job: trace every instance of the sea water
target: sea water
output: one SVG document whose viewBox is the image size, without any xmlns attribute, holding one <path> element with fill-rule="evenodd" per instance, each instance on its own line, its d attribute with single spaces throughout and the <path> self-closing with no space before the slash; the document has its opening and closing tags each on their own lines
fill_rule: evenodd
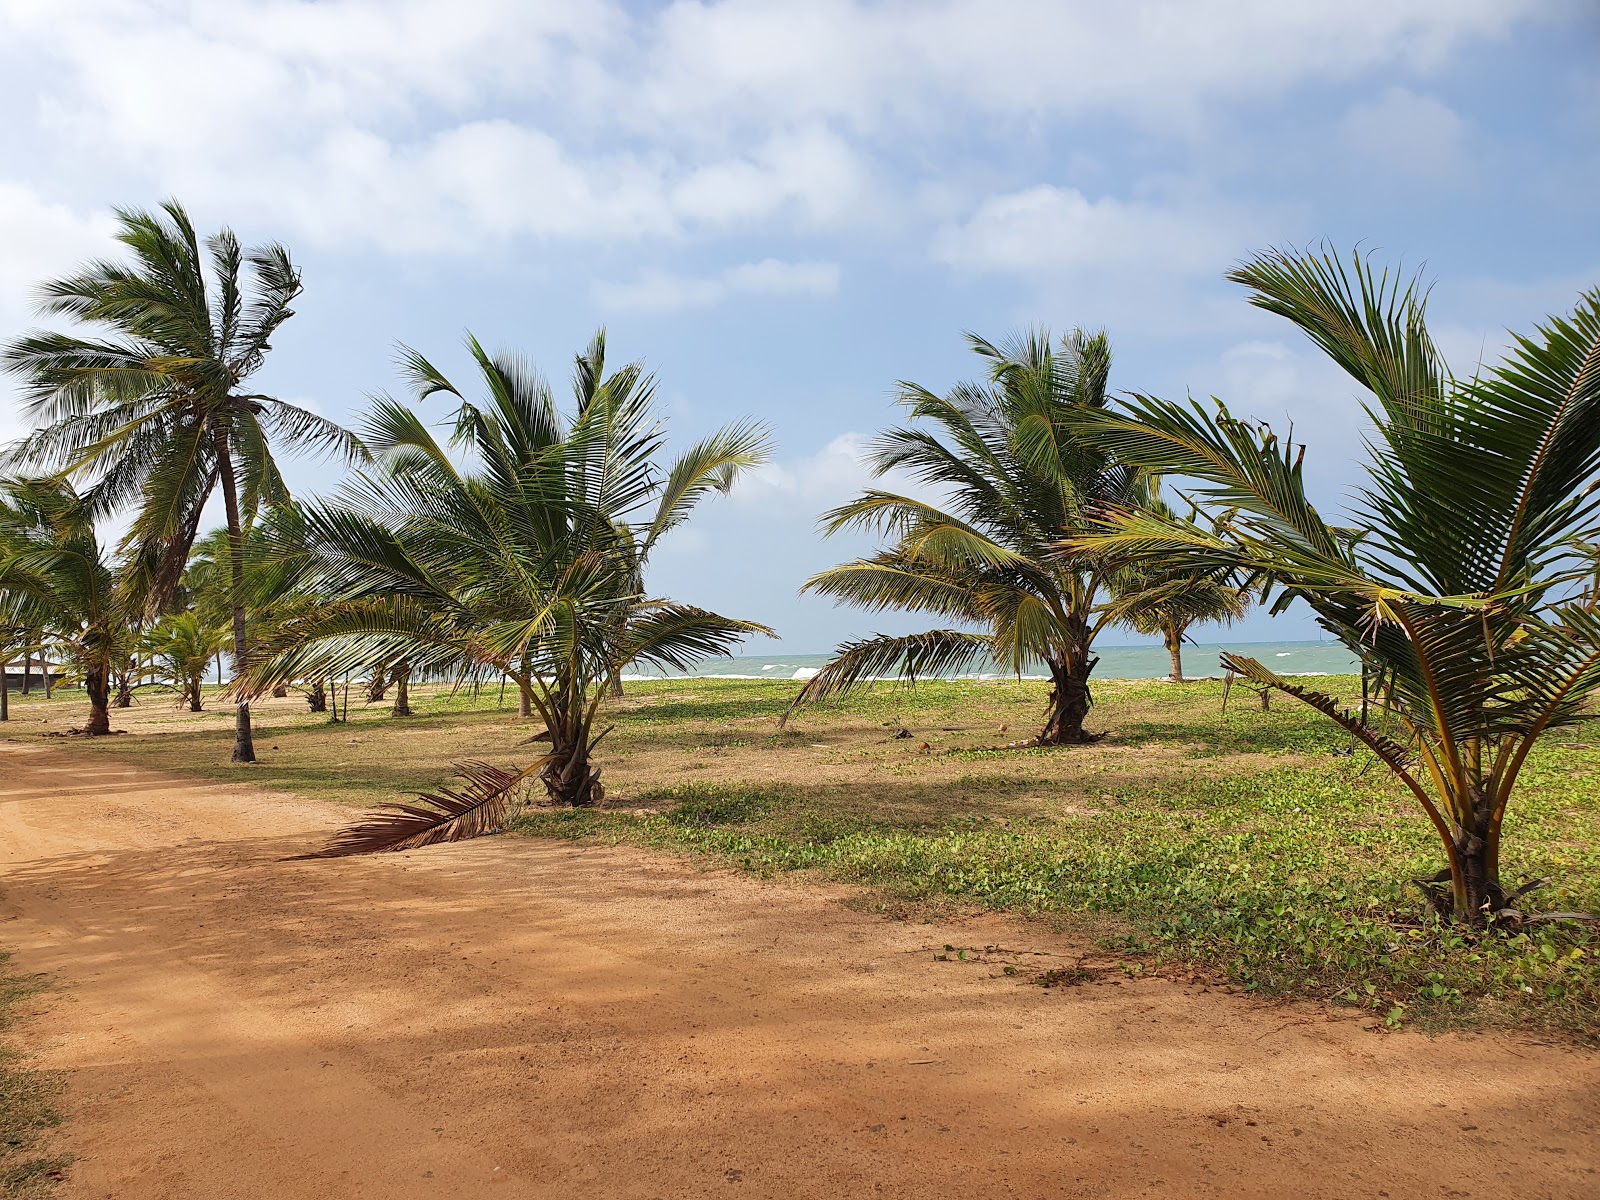
<svg viewBox="0 0 1600 1200">
<path fill-rule="evenodd" d="M 1360 670 L 1356 658 L 1338 642 L 1299 641 L 1295 642 L 1250 642 L 1185 644 L 1182 655 L 1185 674 L 1189 677 L 1221 676 L 1220 653 L 1225 650 L 1254 659 L 1281 675 L 1321 675 L 1355 673 Z M 622 678 L 626 679 L 685 677 L 744 679 L 809 679 L 831 660 L 831 654 L 795 654 L 781 651 L 767 655 L 744 655 L 709 659 L 686 672 L 634 666 Z M 1099 659 L 1093 678 L 1151 679 L 1167 677 L 1171 663 L 1166 649 L 1158 644 L 1096 646 Z M 1010 678 L 1013 672 L 991 665 L 944 675 L 940 678 Z M 1022 678 L 1044 678 L 1042 670 L 1036 664 L 1023 670 Z"/>
</svg>

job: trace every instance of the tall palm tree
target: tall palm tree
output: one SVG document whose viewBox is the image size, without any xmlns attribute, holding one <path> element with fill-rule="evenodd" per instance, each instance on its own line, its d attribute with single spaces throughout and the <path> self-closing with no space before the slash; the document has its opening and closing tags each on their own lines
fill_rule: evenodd
<svg viewBox="0 0 1600 1200">
<path fill-rule="evenodd" d="M 1189 629 L 1195 624 L 1228 623 L 1243 617 L 1250 603 L 1250 591 L 1238 583 L 1235 574 L 1208 569 L 1196 570 L 1187 558 L 1179 557 L 1118 572 L 1107 611 L 1113 620 L 1142 635 L 1160 635 L 1170 657 L 1170 682 L 1184 682 L 1182 647 Z M 1153 496 L 1142 506 L 1163 518 L 1175 519 L 1175 512 L 1158 496 Z"/>
<path fill-rule="evenodd" d="M 244 526 L 259 506 L 285 504 L 289 495 L 272 453 L 273 445 L 336 451 L 355 459 L 360 445 L 344 430 L 303 408 L 247 389 L 302 288 L 300 275 L 283 246 L 271 243 L 245 251 L 227 228 L 200 243 L 186 211 L 168 200 L 157 213 L 118 208 L 118 240 L 131 252 L 132 262 L 98 261 L 41 287 L 42 311 L 90 326 L 92 334 L 35 331 L 13 340 L 0 353 L 5 367 L 21 376 L 28 415 L 37 429 L 12 451 L 11 460 L 33 469 L 59 469 L 91 484 L 83 495 L 98 515 L 132 507 L 135 516 L 121 547 L 130 564 L 125 580 L 132 604 L 152 617 L 166 608 L 179 582 L 206 503 L 219 490 L 223 501 L 231 555 L 233 653 L 236 673 L 244 671 L 249 645 L 241 595 Z M 249 705 L 241 696 L 236 715 L 235 762 L 254 762 Z"/>
<path fill-rule="evenodd" d="M 1333 698 L 1278 675 L 1250 657 L 1224 655 L 1224 666 L 1321 710 L 1363 742 L 1409 790 L 1437 830 L 1448 868 L 1425 885 L 1438 909 L 1463 922 L 1481 922 L 1516 898 L 1501 882 L 1501 827 L 1526 756 L 1542 734 L 1589 717 L 1583 704 L 1600 686 L 1600 615 L 1587 600 L 1590 569 L 1578 540 L 1594 542 L 1600 499 L 1600 290 L 1583 294 L 1574 312 L 1517 339 L 1504 364 L 1462 380 L 1451 376 L 1425 329 L 1423 288 L 1375 270 L 1357 254 L 1348 266 L 1333 254 L 1272 252 L 1231 272 L 1257 306 L 1290 319 L 1369 393 L 1366 486 L 1356 493 L 1351 528 L 1330 525 L 1306 498 L 1301 464 L 1306 448 L 1215 406 L 1138 397 L 1100 418 L 1099 442 L 1122 461 L 1199 481 L 1198 496 L 1229 515 L 1217 529 L 1147 513 L 1113 513 L 1102 531 L 1075 540 L 1083 550 L 1163 563 L 1180 554 L 1195 570 L 1242 571 L 1276 588 L 1276 609 L 1297 598 L 1385 684 L 1366 716 L 1341 709 Z M 1405 734 L 1390 737 L 1386 717 Z"/>
<path fill-rule="evenodd" d="M 795 706 L 894 672 L 908 680 L 993 661 L 1017 672 L 1037 661 L 1048 670 L 1052 686 L 1039 744 L 1068 744 L 1095 740 L 1083 727 L 1092 702 L 1093 641 L 1110 618 L 1100 605 L 1112 576 L 1093 561 L 1064 559 L 1049 549 L 1065 532 L 1080 529 L 1088 506 L 1105 502 L 1136 503 L 1144 496 L 1143 477 L 1084 440 L 1077 429 L 1084 414 L 1104 409 L 1112 353 L 1106 335 L 1075 330 L 1055 344 L 1043 330 L 998 345 L 971 334 L 967 338 L 988 369 L 987 383 L 960 383 L 945 397 L 912 383 L 900 384 L 900 402 L 909 410 L 910 424 L 879 436 L 869 461 L 878 477 L 901 470 L 939 497 L 929 500 L 873 489 L 822 517 L 828 532 L 862 528 L 894 539 L 887 549 L 811 577 L 802 590 L 819 592 L 877 612 L 892 609 L 933 614 L 983 630 L 944 628 L 907 636 L 878 635 L 840 645 L 834 661 L 806 684 Z"/>
<path fill-rule="evenodd" d="M 665 434 L 653 408 L 654 381 L 635 363 L 578 388 L 574 411 L 564 414 L 531 364 L 514 355 L 491 356 L 469 336 L 485 399 L 473 401 L 416 351 L 404 350 L 402 360 L 417 406 L 442 393 L 459 400 L 449 441 L 441 445 L 413 407 L 383 397 L 368 418 L 368 443 L 379 460 L 376 468 L 356 477 L 334 502 L 302 509 L 303 532 L 285 552 L 301 561 L 300 579 L 333 601 L 288 623 L 254 675 L 257 687 L 277 679 L 361 669 L 375 662 L 403 662 L 412 673 L 446 670 L 465 676 L 505 676 L 515 681 L 551 743 L 540 773 L 552 800 L 588 806 L 604 795 L 591 752 L 604 733 L 595 726 L 607 686 L 626 662 L 641 660 L 679 668 L 721 652 L 766 627 L 643 594 L 642 566 L 652 548 L 712 491 L 728 489 L 741 472 L 765 460 L 767 436 L 762 427 L 745 422 L 721 429 L 663 465 Z M 580 360 L 580 371 L 604 363 L 603 334 Z"/>
<path fill-rule="evenodd" d="M 96 534 L 91 506 L 67 484 L 57 479 L 9 479 L 0 485 L 0 604 L 9 620 L 42 630 L 47 638 L 62 648 L 83 681 L 91 711 L 84 732 L 94 737 L 110 733 L 109 703 L 112 666 L 130 653 L 130 624 L 122 604 L 114 571 Z"/>
</svg>

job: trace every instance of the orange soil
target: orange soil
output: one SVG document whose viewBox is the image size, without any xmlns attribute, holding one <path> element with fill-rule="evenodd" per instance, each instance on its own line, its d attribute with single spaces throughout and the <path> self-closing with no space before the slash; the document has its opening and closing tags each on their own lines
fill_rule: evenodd
<svg viewBox="0 0 1600 1200">
<path fill-rule="evenodd" d="M 1311 1005 L 1274 1005 L 1163 979 L 1041 989 L 1024 981 L 1041 969 L 1076 962 L 1082 947 L 1018 921 L 989 917 L 926 926 L 858 914 L 840 904 L 841 891 L 756 882 L 632 850 L 578 847 L 509 837 L 361 860 L 283 861 L 316 843 L 350 811 L 256 788 L 167 778 L 141 768 L 75 762 L 69 754 L 0 744 L 0 936 L 21 969 L 53 972 L 62 988 L 23 1035 L 41 1046 L 40 1065 L 68 1072 L 67 1123 L 57 1148 L 77 1155 L 62 1199 L 606 1197 L 1415 1197 L 1594 1197 L 1600 1194 L 1600 1056 L 1504 1036 L 1378 1035 Z M 943 944 L 1020 950 L 1021 974 L 1004 975 L 997 952 L 936 962 Z"/>
</svg>

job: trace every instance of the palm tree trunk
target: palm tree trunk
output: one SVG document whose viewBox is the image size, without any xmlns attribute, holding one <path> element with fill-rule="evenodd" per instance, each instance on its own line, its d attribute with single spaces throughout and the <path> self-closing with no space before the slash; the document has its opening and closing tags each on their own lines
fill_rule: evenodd
<svg viewBox="0 0 1600 1200">
<path fill-rule="evenodd" d="M 375 703 L 383 700 L 388 692 L 389 683 L 388 664 L 379 664 L 374 669 L 373 675 L 367 686 L 367 698 L 369 703 Z"/>
<path fill-rule="evenodd" d="M 131 707 L 132 694 L 131 675 L 128 671 L 115 672 L 116 686 L 115 707 L 124 708 Z"/>
<path fill-rule="evenodd" d="M 1498 839 L 1490 834 L 1493 823 L 1493 804 L 1481 786 L 1472 787 L 1471 818 L 1455 836 L 1451 880 L 1451 918 L 1470 925 L 1483 925 L 1489 913 L 1506 906 L 1505 894 L 1499 878 Z"/>
<path fill-rule="evenodd" d="M 230 594 L 233 640 L 233 666 L 235 679 L 241 678 L 247 667 L 248 645 L 245 608 L 242 600 L 244 565 L 243 531 L 239 510 L 236 482 L 226 428 L 220 425 L 215 436 L 221 488 L 224 501 L 230 551 L 231 583 Z M 236 733 L 232 759 L 233 763 L 254 763 L 255 759 L 248 694 L 240 694 L 236 706 Z"/>
<path fill-rule="evenodd" d="M 1182 631 L 1169 627 L 1163 630 L 1166 647 L 1169 653 L 1171 666 L 1169 678 L 1170 682 L 1177 683 L 1185 682 L 1182 661 Z"/>
<path fill-rule="evenodd" d="M 0 722 L 9 721 L 9 661 L 0 666 Z"/>
<path fill-rule="evenodd" d="M 323 681 L 319 678 L 312 685 L 307 695 L 307 701 L 310 712 L 315 713 L 327 712 L 327 691 Z"/>
<path fill-rule="evenodd" d="M 572 738 L 563 736 L 558 742 L 554 740 L 550 760 L 540 774 L 551 802 L 559 805 L 575 807 L 592 807 L 598 805 L 605 795 L 601 781 L 601 768 L 590 766 L 590 747 L 586 738 Z"/>
<path fill-rule="evenodd" d="M 391 714 L 396 717 L 408 717 L 412 715 L 412 711 L 409 705 L 409 668 L 403 664 L 396 668 L 394 680 L 396 689 L 396 694 Z"/>
<path fill-rule="evenodd" d="M 23 656 L 23 667 L 22 694 L 27 697 L 31 691 L 31 653 L 25 649 Z"/>
<path fill-rule="evenodd" d="M 92 737 L 110 734 L 109 709 L 108 669 L 104 664 L 87 669 L 85 676 L 85 688 L 90 704 L 90 715 L 84 732 Z"/>
<path fill-rule="evenodd" d="M 200 676 L 197 675 L 188 682 L 188 691 L 189 711 L 197 713 L 202 711 L 202 689 Z"/>
<path fill-rule="evenodd" d="M 1065 656 L 1048 662 L 1052 685 L 1049 697 L 1045 725 L 1037 740 L 1039 745 L 1086 744 L 1098 740 L 1099 735 L 1087 733 L 1083 726 L 1093 702 L 1088 680 L 1099 659 L 1089 654 L 1087 645 L 1070 648 Z"/>
</svg>

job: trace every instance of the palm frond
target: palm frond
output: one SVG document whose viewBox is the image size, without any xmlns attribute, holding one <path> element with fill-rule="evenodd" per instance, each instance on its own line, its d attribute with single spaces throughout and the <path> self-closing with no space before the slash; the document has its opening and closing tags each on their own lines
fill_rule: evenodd
<svg viewBox="0 0 1600 1200">
<path fill-rule="evenodd" d="M 904 636 L 879 635 L 840 644 L 832 661 L 806 683 L 780 720 L 780 728 L 802 706 L 848 691 L 861 684 L 888 678 L 914 684 L 917 680 L 967 668 L 992 656 L 992 641 L 985 635 L 961 630 L 942 629 Z"/>
<path fill-rule="evenodd" d="M 466 782 L 460 790 L 441 788 L 438 793 L 418 795 L 418 803 L 380 806 L 363 820 L 337 833 L 324 848 L 299 858 L 331 858 L 383 852 L 395 852 L 466 840 L 501 830 L 518 790 L 525 780 L 545 764 L 543 759 L 525 768 L 509 770 L 481 761 L 455 763 L 456 775 Z"/>
</svg>

